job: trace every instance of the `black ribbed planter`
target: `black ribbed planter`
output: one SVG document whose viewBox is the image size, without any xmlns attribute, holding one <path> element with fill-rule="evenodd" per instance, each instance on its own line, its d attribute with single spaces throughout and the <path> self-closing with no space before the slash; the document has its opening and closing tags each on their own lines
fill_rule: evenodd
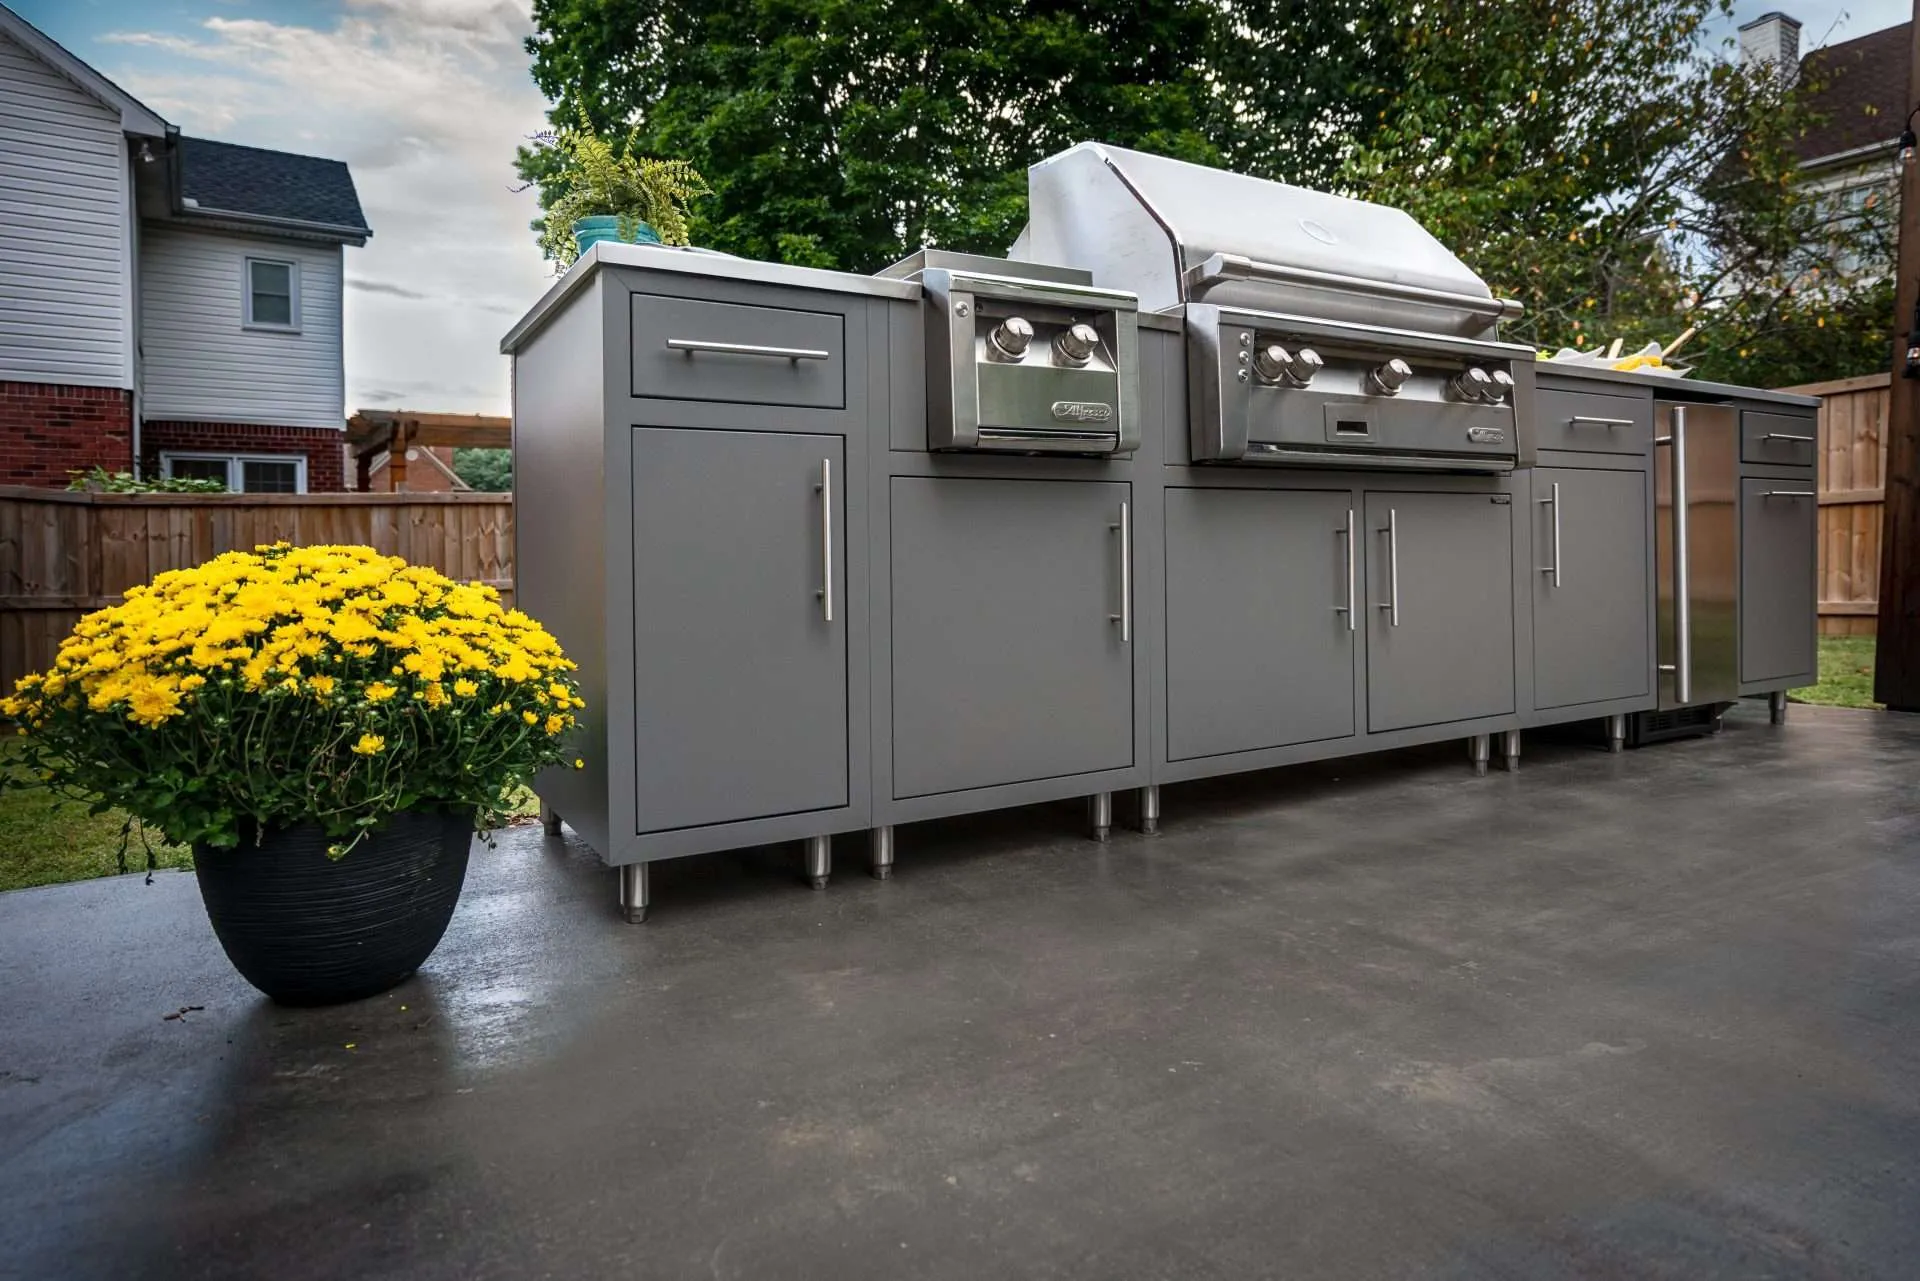
<svg viewBox="0 0 1920 1281">
<path fill-rule="evenodd" d="M 437 946 L 453 913 L 463 883 L 473 831 L 471 817 L 434 812 L 399 813 L 340 860 L 327 858 L 329 839 L 315 823 L 270 832 L 257 847 L 248 834 L 235 849 L 194 848 L 196 875 L 213 928 L 231 962 L 243 977 L 275 1001 L 286 1005 L 325 1005 L 363 998 L 389 989 L 415 971 Z"/>
</svg>

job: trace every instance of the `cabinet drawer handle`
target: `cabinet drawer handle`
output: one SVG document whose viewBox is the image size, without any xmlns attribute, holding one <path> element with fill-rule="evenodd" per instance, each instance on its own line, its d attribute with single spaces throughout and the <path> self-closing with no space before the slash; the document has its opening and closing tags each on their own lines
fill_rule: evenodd
<svg viewBox="0 0 1920 1281">
<path fill-rule="evenodd" d="M 1620 427 L 1633 427 L 1635 423 L 1633 419 L 1612 418 L 1587 415 L 1574 415 L 1569 418 L 1568 423 L 1571 428 L 1584 424 L 1609 428 Z"/>
<path fill-rule="evenodd" d="M 1766 440 L 1776 440 L 1812 444 L 1816 438 L 1811 435 L 1786 433 L 1767 433 L 1761 439 Z"/>
<path fill-rule="evenodd" d="M 1356 630 L 1357 560 L 1354 536 L 1355 512 L 1350 507 L 1346 513 L 1344 536 L 1346 548 L 1346 583 L 1345 604 L 1334 608 L 1335 612 L 1345 615 L 1349 632 Z"/>
<path fill-rule="evenodd" d="M 791 360 L 827 360 L 831 354 L 828 350 L 784 347 L 692 339 L 669 338 L 665 344 L 668 349 L 684 352 L 690 356 L 697 352 L 764 357 Z"/>
<path fill-rule="evenodd" d="M 1818 496 L 1817 491 L 1807 490 L 1770 490 L 1764 492 L 1763 497 L 1814 498 Z"/>
<path fill-rule="evenodd" d="M 1399 607 L 1397 549 L 1397 510 L 1390 507 L 1388 524 L 1381 532 L 1386 535 L 1388 552 L 1389 598 L 1387 602 L 1379 604 L 1377 608 L 1388 611 L 1389 626 L 1399 627 Z"/>
<path fill-rule="evenodd" d="M 1551 484 L 1551 497 L 1538 500 L 1539 504 L 1552 506 L 1552 536 L 1553 544 L 1551 564 L 1540 568 L 1539 572 L 1551 575 L 1553 586 L 1557 588 L 1562 585 L 1561 570 L 1561 555 L 1562 535 L 1560 483 L 1555 482 Z"/>
<path fill-rule="evenodd" d="M 1119 613 L 1110 615 L 1108 620 L 1120 626 L 1120 639 L 1123 644 L 1130 643 L 1132 603 L 1131 593 L 1130 516 L 1130 504 L 1123 500 L 1120 504 L 1118 523 L 1109 524 L 1109 529 L 1118 533 L 1119 539 L 1121 599 Z"/>
<path fill-rule="evenodd" d="M 834 563 L 833 510 L 831 459 L 822 459 L 821 477 L 816 489 L 821 495 L 821 540 L 823 560 L 823 588 L 816 594 L 821 598 L 823 621 L 833 623 L 833 567 Z"/>
</svg>

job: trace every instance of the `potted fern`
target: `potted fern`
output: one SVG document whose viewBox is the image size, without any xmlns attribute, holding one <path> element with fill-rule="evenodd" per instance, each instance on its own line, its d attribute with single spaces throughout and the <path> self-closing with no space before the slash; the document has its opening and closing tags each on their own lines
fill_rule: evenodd
<svg viewBox="0 0 1920 1281">
<path fill-rule="evenodd" d="M 637 154 L 635 134 L 630 134 L 619 151 L 583 120 L 537 139 L 555 158 L 551 174 L 543 180 L 548 193 L 561 189 L 547 203 L 540 240 L 542 253 L 563 269 L 599 240 L 683 246 L 690 244 L 689 203 L 710 190 L 701 175 L 686 161 L 656 159 Z"/>
</svg>

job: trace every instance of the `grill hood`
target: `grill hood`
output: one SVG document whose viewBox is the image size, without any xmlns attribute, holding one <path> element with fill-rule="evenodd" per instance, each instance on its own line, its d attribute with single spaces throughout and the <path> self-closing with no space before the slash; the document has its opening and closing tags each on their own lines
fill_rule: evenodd
<svg viewBox="0 0 1920 1281">
<path fill-rule="evenodd" d="M 1317 317 L 1444 335 L 1492 339 L 1500 318 L 1519 314 L 1519 305 L 1495 299 L 1486 284 L 1410 216 L 1397 209 L 1098 143 L 1081 143 L 1030 168 L 1030 222 L 1010 252 L 1014 258 L 1086 269 L 1097 286 L 1134 291 L 1144 311 L 1168 311 L 1191 301 Z"/>
</svg>

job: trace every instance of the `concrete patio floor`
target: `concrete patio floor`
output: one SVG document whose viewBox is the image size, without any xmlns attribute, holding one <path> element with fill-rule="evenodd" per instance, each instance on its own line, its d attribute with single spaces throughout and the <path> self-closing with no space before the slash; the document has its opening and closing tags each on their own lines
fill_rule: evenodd
<svg viewBox="0 0 1920 1281">
<path fill-rule="evenodd" d="M 612 877 L 583 848 L 519 828 L 477 855 L 450 936 L 420 975 L 389 996 L 321 1012 L 273 1008 L 227 969 L 187 874 L 0 894 L 0 1275 L 25 1278 L 824 1278 L 1914 1277 L 1920 1250 L 1920 718 L 1798 707 L 1783 729 L 1750 704 L 1730 714 L 1724 735 L 1616 756 L 1530 734 L 1522 773 L 1474 780 L 1457 745 L 1166 790 L 1165 834 L 1085 843 L 1072 805 L 904 828 L 895 880 L 865 878 L 860 840 L 842 841 L 835 885 L 820 895 L 799 887 L 794 849 L 718 856 L 658 868 L 651 924 L 618 921 Z"/>
</svg>

